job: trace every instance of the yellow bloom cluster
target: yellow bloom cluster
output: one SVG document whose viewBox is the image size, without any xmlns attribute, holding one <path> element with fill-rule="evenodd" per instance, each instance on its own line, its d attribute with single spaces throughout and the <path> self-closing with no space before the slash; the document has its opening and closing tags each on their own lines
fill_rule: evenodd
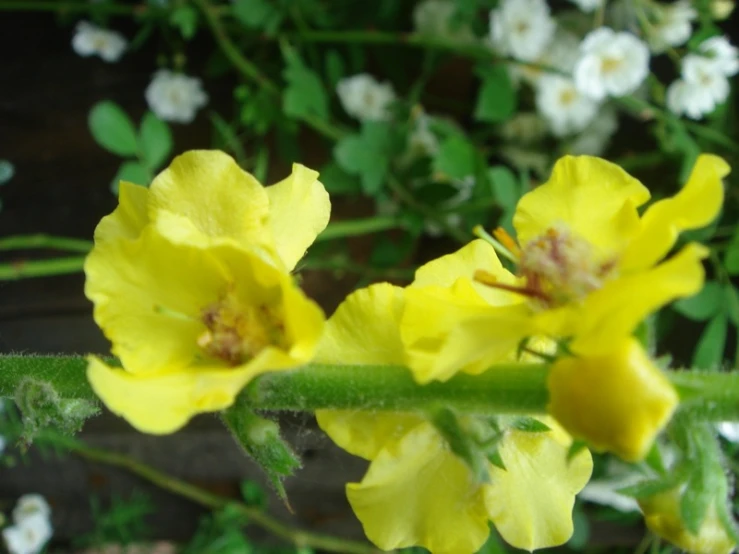
<svg viewBox="0 0 739 554">
<path fill-rule="evenodd" d="M 89 358 L 88 377 L 94 389 L 108 407 L 144 433 L 169 433 L 181 427 L 196 413 L 220 410 L 229 406 L 243 386 L 260 373 L 300 366 L 311 359 L 322 332 L 325 317 L 319 307 L 301 293 L 289 273 L 319 232 L 324 229 L 330 216 L 330 201 L 317 173 L 296 163 L 289 178 L 265 189 L 252 175 L 241 170 L 233 159 L 219 151 L 192 151 L 178 157 L 146 188 L 122 181 L 117 209 L 101 221 L 95 232 L 95 245 L 85 264 L 86 294 L 94 303 L 94 319 L 103 330 L 123 368 L 113 368 L 97 357 Z"/>
</svg>

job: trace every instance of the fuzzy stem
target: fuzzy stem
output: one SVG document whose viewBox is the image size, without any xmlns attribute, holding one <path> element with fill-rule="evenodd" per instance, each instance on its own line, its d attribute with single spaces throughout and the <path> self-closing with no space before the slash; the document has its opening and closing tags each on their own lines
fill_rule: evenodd
<svg viewBox="0 0 739 554">
<path fill-rule="evenodd" d="M 84 265 L 85 257 L 81 256 L 72 256 L 45 260 L 20 260 L 4 264 L 0 264 L 0 281 L 34 277 L 41 277 L 73 273 L 81 271 Z"/>
<path fill-rule="evenodd" d="M 40 234 L 34 234 L 32 235 L 21 235 L 11 236 L 0 239 L 0 250 L 15 250 L 43 248 L 83 253 L 87 253 L 93 248 L 93 243 L 88 240 Z"/>
</svg>

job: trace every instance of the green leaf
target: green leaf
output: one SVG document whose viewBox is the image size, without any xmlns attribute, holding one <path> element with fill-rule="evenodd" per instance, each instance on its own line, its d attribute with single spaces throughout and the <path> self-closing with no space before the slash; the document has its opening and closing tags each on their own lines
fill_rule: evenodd
<svg viewBox="0 0 739 554">
<path fill-rule="evenodd" d="M 357 175 L 361 178 L 362 188 L 366 195 L 374 196 L 382 190 L 384 181 L 390 165 L 391 158 L 398 144 L 398 138 L 388 122 L 365 121 L 362 125 L 360 133 L 345 137 L 338 142 L 334 149 L 334 156 L 339 166 L 352 175 Z"/>
<path fill-rule="evenodd" d="M 138 162 L 130 161 L 125 161 L 120 167 L 110 186 L 111 191 L 114 195 L 118 195 L 120 181 L 125 181 L 147 187 L 151 179 L 151 174 L 148 169 Z"/>
<path fill-rule="evenodd" d="M 185 5 L 177 7 L 170 15 L 169 20 L 171 25 L 178 28 L 182 37 L 188 40 L 194 37 L 197 29 L 198 19 L 198 12 L 192 5 Z"/>
<path fill-rule="evenodd" d="M 724 285 L 725 305 L 726 312 L 730 321 L 736 326 L 739 327 L 739 293 L 735 287 L 730 284 Z"/>
<path fill-rule="evenodd" d="M 488 169 L 488 177 L 492 185 L 494 197 L 505 211 L 510 211 L 514 210 L 520 197 L 520 186 L 516 176 L 507 166 L 495 166 Z"/>
<path fill-rule="evenodd" d="M 687 318 L 698 321 L 704 321 L 709 319 L 723 309 L 724 295 L 721 285 L 714 281 L 710 281 L 705 283 L 704 287 L 695 295 L 691 297 L 682 299 L 673 304 L 674 309 Z"/>
<path fill-rule="evenodd" d="M 720 365 L 723 359 L 726 338 L 727 326 L 727 316 L 722 313 L 715 316 L 706 327 L 699 340 L 693 356 L 693 366 L 702 369 L 713 369 Z"/>
<path fill-rule="evenodd" d="M 531 417 L 519 417 L 514 420 L 512 427 L 518 430 L 526 432 L 545 432 L 550 430 L 550 427 L 538 419 Z"/>
<path fill-rule="evenodd" d="M 322 82 L 318 75 L 307 66 L 303 62 L 299 55 L 292 48 L 283 48 L 283 55 L 287 64 L 282 74 L 288 83 L 283 96 L 283 109 L 286 115 L 296 118 L 316 117 L 322 120 L 328 119 L 329 111 L 328 99 Z"/>
<path fill-rule="evenodd" d="M 275 7 L 273 2 L 266 0 L 235 0 L 233 3 L 233 16 L 248 28 L 264 30 L 268 34 L 274 34 L 281 24 L 284 14 L 279 8 Z"/>
<path fill-rule="evenodd" d="M 240 491 L 246 505 L 263 509 L 267 507 L 267 500 L 265 492 L 257 482 L 246 479 L 240 483 Z"/>
<path fill-rule="evenodd" d="M 88 120 L 88 125 L 93 136 L 97 143 L 107 150 L 120 156 L 136 156 L 138 147 L 137 136 L 135 128 L 129 117 L 118 105 L 111 101 L 103 101 L 96 104 L 89 113 Z"/>
<path fill-rule="evenodd" d="M 739 227 L 737 227 L 736 231 L 735 231 L 724 258 L 724 264 L 725 268 L 730 275 L 739 275 Z"/>
<path fill-rule="evenodd" d="M 647 480 L 616 490 L 617 493 L 637 499 L 647 498 L 665 491 L 675 486 L 676 482 L 674 478 L 669 476 L 663 479 L 655 479 Z"/>
<path fill-rule="evenodd" d="M 438 152 L 433 161 L 433 171 L 454 179 L 462 179 L 476 174 L 476 169 L 477 153 L 475 147 L 470 141 L 460 134 L 455 134 L 443 141 L 440 146 Z"/>
<path fill-rule="evenodd" d="M 151 171 L 155 171 L 165 163 L 172 151 L 173 147 L 173 139 L 169 126 L 164 122 L 159 119 L 151 112 L 147 112 L 142 119 L 139 138 L 143 157 Z"/>
<path fill-rule="evenodd" d="M 9 181 L 14 176 L 15 170 L 13 165 L 10 161 L 6 160 L 0 160 L 0 185 L 2 185 Z"/>
<path fill-rule="evenodd" d="M 475 118 L 479 121 L 497 123 L 507 120 L 515 111 L 517 103 L 516 93 L 506 67 L 501 64 L 485 69 L 482 75 L 482 85 L 479 91 L 474 113 Z"/>
<path fill-rule="evenodd" d="M 436 428 L 446 441 L 451 451 L 455 454 L 468 466 L 478 483 L 486 483 L 490 481 L 490 474 L 488 466 L 488 461 L 483 452 L 463 427 L 454 412 L 447 408 L 441 408 L 432 414 L 431 421 Z"/>
<path fill-rule="evenodd" d="M 356 175 L 352 175 L 343 169 L 335 162 L 330 162 L 322 168 L 320 172 L 320 179 L 327 191 L 331 196 L 344 195 L 357 195 L 361 193 L 362 189 L 360 180 Z"/>
</svg>

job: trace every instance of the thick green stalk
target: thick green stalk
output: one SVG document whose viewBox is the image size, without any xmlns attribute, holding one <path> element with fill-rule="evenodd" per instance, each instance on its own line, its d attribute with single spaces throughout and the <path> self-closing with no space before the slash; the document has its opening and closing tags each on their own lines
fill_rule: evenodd
<svg viewBox="0 0 739 554">
<path fill-rule="evenodd" d="M 416 383 L 407 369 L 399 366 L 326 365 L 314 363 L 300 370 L 265 374 L 247 387 L 243 393 L 251 406 L 259 409 L 313 411 L 326 408 L 407 411 L 424 410 L 438 404 L 446 405 L 462 412 L 483 414 L 520 413 L 545 413 L 548 400 L 546 381 L 548 373 L 547 364 L 498 364 L 479 376 L 460 374 L 445 382 L 434 382 L 421 386 Z"/>
</svg>

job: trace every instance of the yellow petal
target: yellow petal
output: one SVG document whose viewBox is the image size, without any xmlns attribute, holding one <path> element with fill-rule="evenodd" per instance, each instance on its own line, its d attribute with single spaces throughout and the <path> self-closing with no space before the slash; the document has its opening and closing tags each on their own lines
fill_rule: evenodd
<svg viewBox="0 0 739 554">
<path fill-rule="evenodd" d="M 95 247 L 85 262 L 85 295 L 94 302 L 94 319 L 113 343 L 112 352 L 119 357 L 129 372 L 137 373 L 157 370 L 168 366 L 189 364 L 198 352 L 197 338 L 206 329 L 201 320 L 201 312 L 209 304 L 217 300 L 227 282 L 221 265 L 209 252 L 185 245 L 175 245 L 159 234 L 154 227 L 148 227 L 137 241 L 111 241 Z"/>
<path fill-rule="evenodd" d="M 701 260 L 708 255 L 708 249 L 692 242 L 670 259 L 649 270 L 628 275 L 609 282 L 601 289 L 589 295 L 585 300 L 579 312 L 579 318 L 574 323 L 576 336 L 570 348 L 580 353 L 592 353 L 605 351 L 611 348 L 614 338 L 629 335 L 643 319 L 661 307 L 677 298 L 693 296 L 702 288 L 704 280 L 704 270 Z"/>
<path fill-rule="evenodd" d="M 143 376 L 133 375 L 122 369 L 111 368 L 92 355 L 88 361 L 87 375 L 93 389 L 111 411 L 123 417 L 139 431 L 152 434 L 166 434 L 179 430 L 194 414 L 221 410 L 231 405 L 236 395 L 251 378 L 249 372 L 242 368 L 226 369 L 209 367 L 176 369 Z"/>
<path fill-rule="evenodd" d="M 329 220 L 331 206 L 328 194 L 318 178 L 318 173 L 300 164 L 294 164 L 290 176 L 276 184 L 265 188 L 269 201 L 269 224 L 273 234 L 277 252 L 288 270 L 292 270 L 319 233 L 324 230 Z"/>
<path fill-rule="evenodd" d="M 678 489 L 673 489 L 638 501 L 643 512 L 647 527 L 654 533 L 672 543 L 690 554 L 730 554 L 737 546 L 721 524 L 713 505 L 709 506 L 708 510 L 697 535 L 690 533 L 683 522 L 680 512 L 680 495 Z"/>
<path fill-rule="evenodd" d="M 681 231 L 707 226 L 718 214 L 722 205 L 724 193 L 722 179 L 731 171 L 729 166 L 721 157 L 706 154 L 699 156 L 686 185 L 673 197 L 656 202 L 648 208 L 642 219 L 642 229 L 629 246 L 618 264 L 625 270 L 641 269 L 652 266 L 665 256 L 674 245 Z"/>
<path fill-rule="evenodd" d="M 565 543 L 573 534 L 572 510 L 576 494 L 587 484 L 592 472 L 592 457 L 585 448 L 568 461 L 567 456 L 572 441 L 568 435 L 552 421 L 546 421 L 552 430 L 545 432 L 508 431 L 499 448 L 499 453 L 507 470 L 490 465 L 491 482 L 485 486 L 485 499 L 488 512 L 501 536 L 514 547 L 529 550 L 551 547 Z"/>
<path fill-rule="evenodd" d="M 401 323 L 401 337 L 406 348 L 407 362 L 417 382 L 426 383 L 432 380 L 447 380 L 460 371 L 476 374 L 486 370 L 492 364 L 512 357 L 522 339 L 531 334 L 533 321 L 525 304 L 521 303 L 508 306 L 492 307 L 476 292 L 468 280 L 460 279 L 452 288 L 446 288 L 431 286 L 406 289 L 406 304 Z"/>
<path fill-rule="evenodd" d="M 199 232 L 216 240 L 223 237 L 232 239 L 245 246 L 272 244 L 271 232 L 268 225 L 269 213 L 269 202 L 264 188 L 252 175 L 242 170 L 232 158 L 222 151 L 188 151 L 175 158 L 169 167 L 156 177 L 150 186 L 149 215 L 152 220 L 156 220 L 159 211 L 171 212 L 189 220 Z"/>
<path fill-rule="evenodd" d="M 397 442 L 390 444 L 375 457 L 361 483 L 347 484 L 347 496 L 355 513 L 362 523 L 367 537 L 380 548 L 386 550 L 421 545 L 435 554 L 472 554 L 482 546 L 489 533 L 482 492 L 466 465 L 451 452 L 430 423 L 422 423 Z"/>
<path fill-rule="evenodd" d="M 474 277 L 477 270 L 482 270 L 495 277 L 500 283 L 508 285 L 516 285 L 520 284 L 518 279 L 502 266 L 493 247 L 483 240 L 474 240 L 455 252 L 430 261 L 418 269 L 411 287 L 437 286 L 444 287 L 452 287 L 460 278 L 469 282 L 477 293 L 490 305 L 498 306 L 519 303 L 523 301 L 522 296 L 503 290 L 494 288 L 475 281 Z"/>
<path fill-rule="evenodd" d="M 587 156 L 566 156 L 558 160 L 548 181 L 534 190 L 524 195 L 519 202 L 513 220 L 519 242 L 523 246 L 531 240 L 545 232 L 548 228 L 561 223 L 597 247 L 603 256 L 619 252 L 639 228 L 638 207 L 650 199 L 649 191 L 638 181 L 614 164 L 598 158 Z"/>
<path fill-rule="evenodd" d="M 573 436 L 587 440 L 595 449 L 613 452 L 629 462 L 643 459 L 657 435 L 668 422 L 678 403 L 678 396 L 667 378 L 653 363 L 635 339 L 629 338 L 620 340 L 614 339 L 612 350 L 599 355 L 561 358 L 553 365 L 549 377 L 548 385 L 550 396 L 549 412 Z"/>
<path fill-rule="evenodd" d="M 94 237 L 96 243 L 114 240 L 127 239 L 136 239 L 141 233 L 144 227 L 149 221 L 147 210 L 149 191 L 144 187 L 121 180 L 119 187 L 119 203 L 114 212 L 102 219 L 96 228 Z"/>
<path fill-rule="evenodd" d="M 374 459 L 386 444 L 397 441 L 424 420 L 420 417 L 412 414 L 339 410 L 338 410 L 317 410 L 316 417 L 320 428 L 341 448 L 354 455 L 369 459 Z"/>
<path fill-rule="evenodd" d="M 403 304 L 404 292 L 402 288 L 385 283 L 380 283 L 351 293 L 341 304 L 328 322 L 315 359 L 321 363 L 368 365 L 374 364 L 399 365 L 404 364 L 404 348 L 400 338 L 399 325 Z"/>
</svg>

